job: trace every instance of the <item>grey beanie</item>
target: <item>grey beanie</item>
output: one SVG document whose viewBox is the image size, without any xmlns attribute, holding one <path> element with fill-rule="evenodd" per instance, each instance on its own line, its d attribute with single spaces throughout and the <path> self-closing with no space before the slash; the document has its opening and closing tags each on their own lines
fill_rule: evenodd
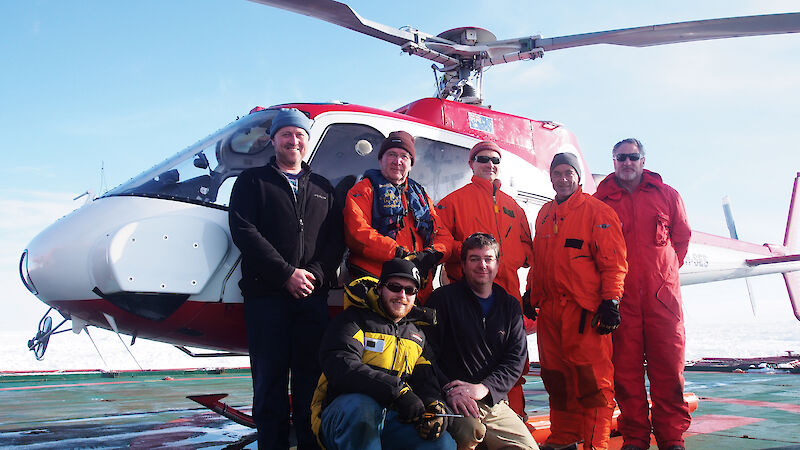
<svg viewBox="0 0 800 450">
<path fill-rule="evenodd" d="M 306 115 L 297 109 L 293 108 L 283 108 L 285 109 L 280 109 L 273 119 L 270 129 L 270 138 L 273 138 L 277 131 L 286 126 L 293 126 L 301 128 L 305 130 L 307 134 L 311 134 L 309 132 L 312 122 Z"/>
<path fill-rule="evenodd" d="M 574 168 L 578 176 L 578 184 L 581 180 L 581 172 L 579 163 L 577 157 L 572 153 L 567 153 L 565 152 L 556 154 L 553 159 L 550 166 L 550 172 L 552 172 L 555 167 L 562 164 L 568 164 Z"/>
</svg>

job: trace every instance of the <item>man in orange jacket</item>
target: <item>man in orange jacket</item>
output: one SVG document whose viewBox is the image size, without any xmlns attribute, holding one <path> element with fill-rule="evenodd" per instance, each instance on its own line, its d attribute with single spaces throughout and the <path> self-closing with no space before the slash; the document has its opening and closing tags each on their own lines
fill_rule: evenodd
<svg viewBox="0 0 800 450">
<path fill-rule="evenodd" d="M 498 177 L 498 168 L 502 159 L 501 148 L 493 141 L 481 141 L 473 146 L 469 153 L 468 163 L 473 172 L 471 183 L 449 194 L 441 200 L 437 206 L 437 212 L 454 239 L 451 255 L 443 264 L 449 280 L 456 281 L 462 279 L 461 243 L 468 237 L 479 232 L 491 234 L 499 245 L 498 272 L 494 282 L 515 298 L 521 299 L 518 271 L 522 266 L 527 268 L 532 257 L 532 239 L 529 225 L 525 212 L 512 197 L 500 190 L 501 181 Z M 522 376 L 509 393 L 509 404 L 519 415 L 524 416 L 524 395 L 522 389 L 525 380 Z M 523 315 L 526 332 L 531 335 L 535 329 L 534 321 Z M 523 374 L 528 374 L 527 363 Z"/>
<path fill-rule="evenodd" d="M 528 266 L 531 255 L 532 238 L 528 221 L 525 212 L 512 197 L 500 190 L 501 181 L 498 177 L 498 168 L 502 159 L 500 146 L 490 141 L 483 141 L 476 144 L 469 153 L 469 166 L 473 172 L 471 183 L 451 193 L 442 199 L 437 206 L 437 212 L 443 223 L 453 236 L 454 242 L 451 254 L 444 263 L 448 278 L 454 281 L 459 281 L 462 277 L 460 255 L 461 242 L 469 236 L 478 232 L 491 234 L 497 241 L 500 247 L 499 268 L 495 282 L 518 300 L 521 296 L 519 278 L 517 272 L 519 268 Z"/>
<path fill-rule="evenodd" d="M 684 449 L 683 433 L 688 429 L 691 421 L 688 405 L 683 397 L 685 334 L 678 272 L 687 253 L 691 233 L 682 199 L 676 190 L 663 183 L 659 175 L 644 169 L 644 148 L 638 139 L 629 138 L 617 143 L 612 150 L 615 172 L 607 176 L 598 187 L 595 197 L 612 207 L 621 219 L 628 250 L 627 258 L 630 269 L 625 280 L 625 292 L 621 306 L 622 326 L 613 333 L 616 398 L 620 406 L 619 431 L 623 434 L 624 450 L 639 450 L 649 448 L 651 427 L 660 449 L 679 450 Z M 649 407 L 645 385 L 645 370 L 649 379 L 652 408 Z"/>
<path fill-rule="evenodd" d="M 555 199 L 542 207 L 536 220 L 533 244 L 533 266 L 529 276 L 531 306 L 539 308 L 537 333 L 542 380 L 549 395 L 551 434 L 542 449 L 577 449 L 577 443 L 583 441 L 583 449 L 607 449 L 614 406 L 614 399 L 611 332 L 620 324 L 618 304 L 623 292 L 623 284 L 627 270 L 625 242 L 618 217 L 610 207 L 582 192 L 580 185 L 580 167 L 577 157 L 570 153 L 558 153 L 553 159 L 550 169 L 551 182 L 556 193 Z"/>
<path fill-rule="evenodd" d="M 362 179 L 348 191 L 344 207 L 345 241 L 349 248 L 348 267 L 353 278 L 369 275 L 377 277 L 384 262 L 396 257 L 412 259 L 418 267 L 424 280 L 429 279 L 434 268 L 445 255 L 449 255 L 452 242 L 452 237 L 447 229 L 443 227 L 431 200 L 421 185 L 408 177 L 415 158 L 414 138 L 404 131 L 394 131 L 383 141 L 378 154 L 380 170 L 367 170 Z M 429 283 L 420 293 L 420 301 L 424 301 L 431 288 Z"/>
</svg>

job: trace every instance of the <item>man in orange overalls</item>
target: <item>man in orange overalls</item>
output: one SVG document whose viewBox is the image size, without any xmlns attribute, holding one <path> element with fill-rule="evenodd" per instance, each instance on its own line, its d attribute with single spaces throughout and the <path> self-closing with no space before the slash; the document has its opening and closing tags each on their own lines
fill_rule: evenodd
<svg viewBox="0 0 800 450">
<path fill-rule="evenodd" d="M 691 233 L 682 199 L 676 190 L 664 183 L 658 174 L 644 169 L 644 147 L 638 139 L 629 138 L 617 143 L 612 150 L 615 172 L 607 176 L 599 185 L 595 196 L 615 210 L 622 221 L 624 236 L 629 250 L 627 256 L 630 269 L 625 280 L 626 287 L 621 309 L 622 325 L 613 335 L 616 396 L 621 412 L 619 423 L 625 450 L 641 450 L 649 447 L 651 427 L 660 449 L 685 450 L 683 436 L 691 421 L 688 404 L 683 398 L 685 334 L 678 272 L 687 253 Z M 649 379 L 652 408 L 649 407 L 645 385 L 645 370 Z"/>
<path fill-rule="evenodd" d="M 348 266 L 352 279 L 368 275 L 377 277 L 384 262 L 396 257 L 412 259 L 418 267 L 424 282 L 442 258 L 450 253 L 452 237 L 447 229 L 443 227 L 430 198 L 421 185 L 408 177 L 415 158 L 414 138 L 404 131 L 394 131 L 382 143 L 378 155 L 380 170 L 367 170 L 363 178 L 348 191 L 344 207 L 345 241 L 349 249 Z M 432 289 L 428 283 L 417 298 L 423 303 Z"/>
<path fill-rule="evenodd" d="M 536 220 L 533 244 L 533 266 L 528 278 L 531 305 L 539 308 L 537 333 L 542 380 L 549 395 L 551 434 L 542 449 L 577 449 L 577 444 L 583 440 L 583 449 L 608 449 L 614 398 L 611 332 L 620 324 L 618 304 L 623 292 L 623 284 L 627 270 L 625 243 L 618 217 L 610 207 L 582 192 L 580 185 L 580 167 L 577 157 L 571 153 L 558 153 L 553 159 L 550 169 L 551 182 L 556 193 L 555 199 L 542 207 Z"/>
</svg>

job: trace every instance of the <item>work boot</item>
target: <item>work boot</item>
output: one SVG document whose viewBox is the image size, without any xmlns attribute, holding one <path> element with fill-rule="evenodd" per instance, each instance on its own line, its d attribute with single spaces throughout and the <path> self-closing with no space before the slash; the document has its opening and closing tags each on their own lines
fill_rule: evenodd
<svg viewBox="0 0 800 450">
<path fill-rule="evenodd" d="M 627 444 L 620 448 L 622 449 L 619 450 L 644 450 L 640 447 L 632 444 Z"/>
<path fill-rule="evenodd" d="M 673 445 L 669 447 L 665 450 L 686 450 L 686 447 L 682 445 Z"/>
</svg>

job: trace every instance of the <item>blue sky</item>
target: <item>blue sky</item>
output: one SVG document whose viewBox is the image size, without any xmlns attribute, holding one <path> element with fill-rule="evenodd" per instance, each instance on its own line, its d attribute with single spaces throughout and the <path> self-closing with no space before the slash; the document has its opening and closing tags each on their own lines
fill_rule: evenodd
<svg viewBox="0 0 800 450">
<path fill-rule="evenodd" d="M 434 91 L 429 61 L 401 54 L 399 48 L 326 23 L 243 0 L 144 1 L 0 1 L 0 154 L 4 155 L 0 171 L 0 285 L 11 311 L 0 317 L 0 327 L 32 331 L 45 307 L 23 289 L 16 270 L 20 254 L 35 233 L 83 202 L 71 200 L 85 190 L 100 191 L 101 167 L 109 189 L 246 113 L 253 106 L 289 102 L 340 100 L 392 110 Z M 693 228 L 726 236 L 720 198 L 730 195 L 741 238 L 756 242 L 782 242 L 792 181 L 800 166 L 800 34 L 682 44 L 640 49 L 598 46 L 549 52 L 542 61 L 514 63 L 489 69 L 484 80 L 486 102 L 495 109 L 527 117 L 561 122 L 575 133 L 593 173 L 611 172 L 610 148 L 617 140 L 634 135 L 647 146 L 647 167 L 658 172 L 683 195 Z M 787 1 L 555 2 L 512 1 L 392 2 L 357 0 L 349 4 L 365 18 L 396 27 L 408 25 L 433 34 L 462 25 L 480 26 L 505 39 L 539 33 L 546 37 L 687 20 L 794 11 L 796 3 Z M 751 320 L 766 324 L 790 314 L 782 278 L 771 275 L 754 281 L 762 317 L 750 318 L 743 281 L 685 288 L 687 320 Z"/>
</svg>

